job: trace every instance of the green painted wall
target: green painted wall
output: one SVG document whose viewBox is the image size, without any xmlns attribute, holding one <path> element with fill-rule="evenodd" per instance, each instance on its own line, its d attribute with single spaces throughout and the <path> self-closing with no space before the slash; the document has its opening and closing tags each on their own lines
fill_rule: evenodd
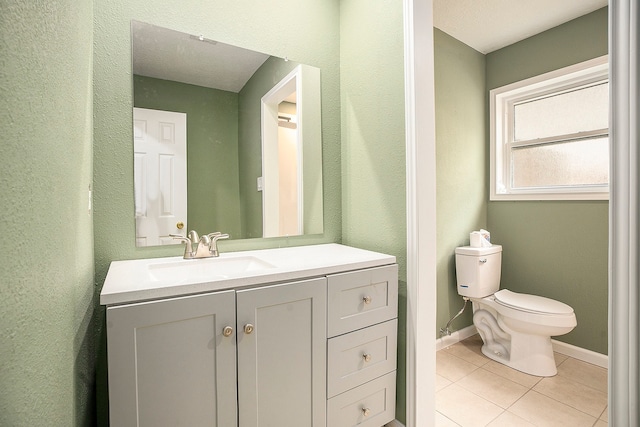
<svg viewBox="0 0 640 427">
<path fill-rule="evenodd" d="M 397 392 L 397 418 L 403 422 L 405 417 L 406 333 L 406 214 L 404 100 L 403 11 L 401 0 L 384 0 L 373 2 L 366 0 L 341 0 L 340 5 L 340 69 L 342 144 L 342 214 L 343 244 L 396 255 L 400 269 L 400 293 Z"/>
<path fill-rule="evenodd" d="M 488 98 L 485 86 L 485 56 L 436 28 L 434 34 L 435 99 L 436 119 L 436 175 L 437 231 L 436 236 L 437 258 L 437 312 L 436 323 L 437 329 L 442 328 L 462 308 L 463 300 L 457 293 L 455 270 L 455 247 L 469 245 L 469 232 L 487 227 L 488 175 L 485 133 L 486 129 L 486 107 Z M 471 313 L 470 308 L 450 326 L 450 330 L 456 330 L 472 324 Z"/>
<path fill-rule="evenodd" d="M 97 288 L 101 289 L 110 262 L 116 260 L 180 255 L 184 249 L 180 246 L 168 247 L 136 248 L 133 197 L 132 131 L 131 126 L 132 90 L 130 21 L 133 19 L 193 34 L 202 34 L 208 38 L 304 63 L 321 68 L 324 208 L 324 235 L 298 237 L 223 241 L 219 245 L 222 251 L 252 249 L 340 241 L 341 232 L 340 106 L 339 85 L 339 0 L 306 0 L 293 3 L 281 0 L 244 3 L 215 0 L 206 3 L 196 0 L 186 0 L 178 3 L 167 0 L 126 1 L 122 0 L 94 0 L 94 205 L 95 273 Z M 103 323 L 97 327 L 101 335 L 98 361 L 97 390 L 99 425 L 106 425 L 107 415 L 106 350 Z"/>
<path fill-rule="evenodd" d="M 88 211 L 92 168 L 92 3 L 69 0 L 42 3 L 9 0 L 0 2 L 0 100 L 0 133 L 2 137 L 2 153 L 0 157 L 0 198 L 1 202 L 0 269 L 0 426 L 89 426 L 93 424 L 95 406 L 93 401 L 95 346 L 92 214 Z"/>
<path fill-rule="evenodd" d="M 134 75 L 134 106 L 144 108 L 187 113 L 187 181 L 188 191 L 187 214 L 187 229 L 215 231 L 223 231 L 236 238 L 244 238 L 240 218 L 240 203 L 238 149 L 238 97 L 236 93 L 154 78 Z"/>
<path fill-rule="evenodd" d="M 608 254 L 608 201 L 583 201 L 499 202 L 488 204 L 488 228 L 492 234 L 492 241 L 503 245 L 502 285 L 514 291 L 539 294 L 565 302 L 573 307 L 579 324 L 572 332 L 556 339 L 600 353 L 607 354 Z M 608 42 L 607 7 L 530 38 L 487 55 L 487 90 L 606 54 Z"/>
</svg>

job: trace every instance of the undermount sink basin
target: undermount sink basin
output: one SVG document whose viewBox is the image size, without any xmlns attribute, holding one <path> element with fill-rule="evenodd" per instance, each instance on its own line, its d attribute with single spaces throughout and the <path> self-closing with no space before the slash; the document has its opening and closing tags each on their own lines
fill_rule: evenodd
<svg viewBox="0 0 640 427">
<path fill-rule="evenodd" d="M 188 260 L 181 260 L 163 263 L 154 264 L 148 265 L 148 272 L 151 279 L 156 281 L 197 282 L 210 281 L 236 277 L 250 273 L 266 269 L 276 267 L 258 258 L 251 256 L 241 256 L 243 257 L 223 258 L 211 258 Z"/>
</svg>

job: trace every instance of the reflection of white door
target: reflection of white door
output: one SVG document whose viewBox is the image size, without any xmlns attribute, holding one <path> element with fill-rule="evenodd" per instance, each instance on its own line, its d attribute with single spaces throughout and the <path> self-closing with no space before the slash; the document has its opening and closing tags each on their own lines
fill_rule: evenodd
<svg viewBox="0 0 640 427">
<path fill-rule="evenodd" d="M 278 211 L 279 221 L 279 236 L 289 236 L 303 234 L 299 226 L 299 219 L 298 211 L 300 208 L 298 202 L 299 194 L 301 190 L 301 185 L 298 173 L 298 165 L 300 164 L 298 156 L 298 136 L 295 122 L 287 121 L 280 121 L 278 131 L 278 149 L 277 147 L 278 161 L 279 207 Z"/>
<path fill-rule="evenodd" d="M 262 191 L 263 201 L 263 237 L 271 237 L 291 235 L 299 235 L 303 233 L 303 210 L 302 177 L 303 165 L 302 161 L 303 147 L 302 134 L 300 130 L 302 126 L 302 111 L 304 107 L 299 96 L 298 85 L 301 72 L 300 65 L 271 89 L 267 94 L 262 97 L 262 159 L 263 187 Z M 284 101 L 296 104 L 296 109 L 301 108 L 297 115 L 299 120 L 298 124 L 289 128 L 281 127 L 279 107 Z"/>
<path fill-rule="evenodd" d="M 136 233 L 136 246 L 151 246 L 177 243 L 168 235 L 172 233 L 185 233 L 178 228 L 178 223 L 182 222 L 186 228 L 187 212 L 186 149 L 186 114 L 156 110 L 134 108 L 134 170 Z"/>
</svg>

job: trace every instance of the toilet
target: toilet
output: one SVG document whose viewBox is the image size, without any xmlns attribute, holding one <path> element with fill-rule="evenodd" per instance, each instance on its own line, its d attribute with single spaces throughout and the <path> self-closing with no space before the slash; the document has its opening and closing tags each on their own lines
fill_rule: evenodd
<svg viewBox="0 0 640 427">
<path fill-rule="evenodd" d="M 487 247 L 458 247 L 455 251 L 455 258 L 458 293 L 472 301 L 473 309 L 473 322 L 483 340 L 482 353 L 491 359 L 528 374 L 546 377 L 556 375 L 557 369 L 554 358 L 551 337 L 569 333 L 577 324 L 575 313 L 571 307 L 559 301 L 539 296 L 513 292 L 506 289 L 500 289 L 502 246 L 497 244 Z"/>
</svg>

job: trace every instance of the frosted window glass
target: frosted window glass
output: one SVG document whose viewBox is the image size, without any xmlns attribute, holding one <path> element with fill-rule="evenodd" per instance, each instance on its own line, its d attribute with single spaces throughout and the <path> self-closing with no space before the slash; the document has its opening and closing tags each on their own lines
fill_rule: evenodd
<svg viewBox="0 0 640 427">
<path fill-rule="evenodd" d="M 608 137 L 594 139 L 573 141 L 569 142 L 516 148 L 512 149 L 512 188 L 520 188 L 550 187 L 565 186 L 592 185 L 606 185 L 609 180 L 609 152 Z"/>
<path fill-rule="evenodd" d="M 608 128 L 608 82 L 596 85 L 515 105 L 514 110 L 514 141 L 524 141 L 560 135 L 566 135 L 575 133 Z"/>
</svg>

